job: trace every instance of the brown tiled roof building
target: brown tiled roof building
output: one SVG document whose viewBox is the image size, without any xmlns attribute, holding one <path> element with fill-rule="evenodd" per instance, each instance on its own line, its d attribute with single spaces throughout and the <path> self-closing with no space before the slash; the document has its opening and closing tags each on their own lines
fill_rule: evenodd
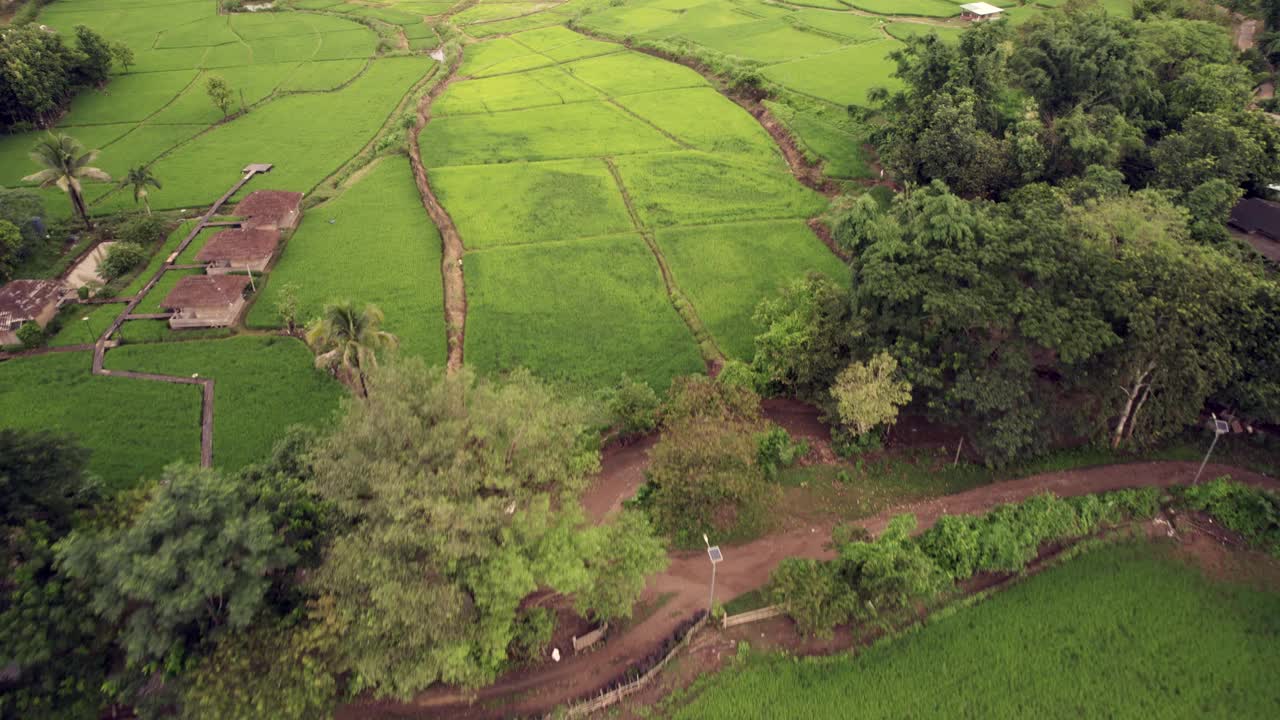
<svg viewBox="0 0 1280 720">
<path fill-rule="evenodd" d="M 183 277 L 161 303 L 162 308 L 177 311 L 169 320 L 170 326 L 176 328 L 199 327 L 216 327 L 234 324 L 245 304 L 244 291 L 250 282 L 248 275 L 195 275 Z"/>
<path fill-rule="evenodd" d="M 224 230 L 217 233 L 211 237 L 196 255 L 197 262 L 211 263 L 210 272 L 233 270 L 247 270 L 260 271 L 265 270 L 277 249 L 280 238 L 280 231 L 273 229 L 251 227 Z"/>
<path fill-rule="evenodd" d="M 46 326 L 56 313 L 66 293 L 67 287 L 59 281 L 22 279 L 11 281 L 0 288 L 0 344 L 5 345 L 17 343 L 16 329 L 27 322 L 36 322 L 42 327 Z"/>
<path fill-rule="evenodd" d="M 261 190 L 250 193 L 236 206 L 235 214 L 245 219 L 244 226 L 270 229 L 287 230 L 296 227 L 301 214 L 302 193 L 271 190 Z"/>
</svg>

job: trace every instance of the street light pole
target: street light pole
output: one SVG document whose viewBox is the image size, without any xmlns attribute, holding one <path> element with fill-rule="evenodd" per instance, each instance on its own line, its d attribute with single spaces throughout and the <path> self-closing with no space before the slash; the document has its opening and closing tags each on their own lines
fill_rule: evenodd
<svg viewBox="0 0 1280 720">
<path fill-rule="evenodd" d="M 95 340 L 92 334 L 92 332 L 87 324 L 83 325 L 90 340 L 89 344 L 91 345 L 95 344 Z M 82 322 L 87 323 L 91 318 L 87 315 L 82 317 Z"/>
<path fill-rule="evenodd" d="M 1203 460 L 1192 482 L 1193 485 L 1197 483 L 1207 463 L 1219 437 L 1229 432 L 1229 425 L 1224 421 L 1217 418 L 1216 414 L 1212 414 L 1213 420 L 1213 424 L 1214 436 Z"/>
<path fill-rule="evenodd" d="M 724 558 L 719 546 L 711 546 L 708 537 L 704 532 L 704 542 L 707 547 L 708 556 L 711 562 L 712 569 L 708 610 L 709 615 L 714 610 L 714 603 L 716 572 L 717 566 Z"/>
</svg>

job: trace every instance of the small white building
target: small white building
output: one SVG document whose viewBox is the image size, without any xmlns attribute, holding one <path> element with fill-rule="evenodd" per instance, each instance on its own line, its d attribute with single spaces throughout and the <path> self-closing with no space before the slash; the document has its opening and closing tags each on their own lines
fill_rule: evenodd
<svg viewBox="0 0 1280 720">
<path fill-rule="evenodd" d="M 1002 15 L 1003 9 L 994 5 L 984 2 L 974 2 L 961 5 L 962 17 L 971 21 L 984 21 L 998 18 Z"/>
</svg>

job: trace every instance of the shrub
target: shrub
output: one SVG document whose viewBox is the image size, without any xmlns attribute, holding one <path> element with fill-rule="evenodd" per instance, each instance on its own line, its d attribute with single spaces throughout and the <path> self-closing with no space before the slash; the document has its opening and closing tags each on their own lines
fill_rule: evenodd
<svg viewBox="0 0 1280 720">
<path fill-rule="evenodd" d="M 721 539 L 741 539 L 754 535 L 766 525 L 769 507 L 780 496 L 780 489 L 767 481 L 758 463 L 758 448 L 752 428 L 710 419 L 701 419 L 684 423 L 665 433 L 650 453 L 651 463 L 646 475 L 653 487 L 647 502 L 647 510 L 656 527 L 681 547 L 701 546 L 703 533 L 710 533 Z"/>
<path fill-rule="evenodd" d="M 124 275 L 141 265 L 147 260 L 147 252 L 141 245 L 131 242 L 120 242 L 113 245 L 108 251 L 97 269 L 98 275 L 108 282 Z"/>
<path fill-rule="evenodd" d="M 1182 493 L 1182 498 L 1188 507 L 1210 513 L 1227 528 L 1241 535 L 1252 544 L 1280 559 L 1280 498 L 1270 492 L 1231 481 L 1228 475 L 1202 485 L 1187 487 Z"/>
<path fill-rule="evenodd" d="M 716 377 L 717 382 L 728 387 L 745 389 L 755 392 L 759 392 L 759 378 L 756 372 L 749 364 L 736 360 L 726 362 Z"/>
<path fill-rule="evenodd" d="M 765 432 L 757 435 L 757 463 L 768 478 L 773 479 L 779 470 L 788 467 L 801 458 L 808 454 L 810 447 L 806 441 L 793 441 L 788 433 L 782 428 L 775 425 Z"/>
<path fill-rule="evenodd" d="M 36 322 L 26 322 L 17 329 L 16 334 L 17 337 L 24 347 L 29 349 L 37 347 L 43 344 L 45 337 L 42 329 Z"/>
<path fill-rule="evenodd" d="M 141 245 L 145 247 L 156 244 L 164 240 L 168 234 L 167 223 L 159 217 L 153 216 L 141 216 L 130 220 L 121 225 L 116 233 L 116 238 L 121 241 Z"/>
<path fill-rule="evenodd" d="M 958 515 L 947 515 L 941 517 L 930 530 L 920 537 L 919 542 L 923 550 L 952 578 L 956 580 L 970 577 L 977 570 L 980 550 L 980 532 L 977 527 L 978 519 L 970 516 Z"/>
<path fill-rule="evenodd" d="M 539 607 L 534 607 L 521 612 L 514 624 L 514 633 L 508 649 L 508 657 L 514 664 L 522 664 L 536 662 L 552 639 L 556 624 L 556 615 L 551 609 Z"/>
<path fill-rule="evenodd" d="M 771 576 L 771 587 L 770 596 L 773 603 L 785 606 L 788 614 L 803 634 L 829 637 L 835 627 L 847 621 L 851 613 L 850 601 L 854 596 L 836 577 L 834 565 L 810 559 L 788 558 L 781 561 Z"/>
<path fill-rule="evenodd" d="M 631 436 L 648 433 L 657 427 L 660 401 L 657 395 L 645 381 L 635 380 L 624 374 L 618 386 L 608 393 L 605 403 L 611 417 L 612 422 L 623 436 Z"/>
<path fill-rule="evenodd" d="M 836 561 L 836 575 L 857 593 L 858 601 L 853 610 L 853 616 L 866 619 L 877 617 L 882 613 L 904 607 L 913 600 L 932 598 L 946 585 L 947 576 L 910 536 L 916 525 L 915 515 L 899 515 L 891 520 L 880 537 L 873 541 L 848 543 L 839 547 L 840 556 Z"/>
<path fill-rule="evenodd" d="M 676 378 L 672 383 L 663 412 L 663 422 L 668 428 L 688 420 L 707 419 L 728 423 L 758 423 L 761 417 L 760 398 L 753 390 L 717 382 L 708 376 L 696 375 Z"/>
</svg>

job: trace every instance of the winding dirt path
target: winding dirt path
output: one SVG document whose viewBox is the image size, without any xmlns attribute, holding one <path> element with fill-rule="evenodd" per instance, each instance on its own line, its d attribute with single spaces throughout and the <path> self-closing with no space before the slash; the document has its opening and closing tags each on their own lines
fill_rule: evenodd
<svg viewBox="0 0 1280 720">
<path fill-rule="evenodd" d="M 419 138 L 431 118 L 431 106 L 455 78 L 462 61 L 462 54 L 458 53 L 451 63 L 446 74 L 421 100 L 417 109 L 417 120 L 409 147 L 410 161 L 424 208 L 440 232 L 442 240 L 442 259 L 441 270 L 444 292 L 444 303 L 448 349 L 446 366 L 449 372 L 457 371 L 463 366 L 466 316 L 467 304 L 463 270 L 464 245 L 455 224 L 432 190 L 428 174 L 421 158 Z"/>
<path fill-rule="evenodd" d="M 680 621 L 707 605 L 709 568 L 703 551 L 672 552 L 668 569 L 650 579 L 641 600 L 659 608 L 614 636 L 596 651 L 581 656 L 567 655 L 561 662 L 512 673 L 471 696 L 445 686 L 426 691 L 409 703 L 373 702 L 351 704 L 340 709 L 337 718 L 496 718 L 539 714 L 591 692 L 617 677 L 634 661 L 654 652 Z M 1047 491 L 1066 497 L 1136 487 L 1165 487 L 1190 482 L 1199 464 L 1194 462 L 1141 462 L 1046 473 L 980 487 L 969 491 L 895 508 L 855 523 L 877 534 L 899 513 L 916 514 L 919 533 L 928 529 L 944 514 L 976 514 Z M 724 548 L 725 559 L 717 573 L 717 598 L 727 599 L 762 586 L 778 563 L 786 557 L 830 558 L 833 554 L 827 545 L 832 524 L 828 522 L 773 535 L 746 544 Z M 1239 481 L 1280 490 L 1280 480 L 1226 465 L 1212 464 L 1205 469 L 1207 478 L 1229 474 Z M 630 445 L 622 449 L 616 467 L 606 457 L 605 468 L 625 474 L 636 472 L 637 457 L 648 449 Z M 617 487 L 617 477 L 602 476 L 598 481 Z"/>
</svg>

